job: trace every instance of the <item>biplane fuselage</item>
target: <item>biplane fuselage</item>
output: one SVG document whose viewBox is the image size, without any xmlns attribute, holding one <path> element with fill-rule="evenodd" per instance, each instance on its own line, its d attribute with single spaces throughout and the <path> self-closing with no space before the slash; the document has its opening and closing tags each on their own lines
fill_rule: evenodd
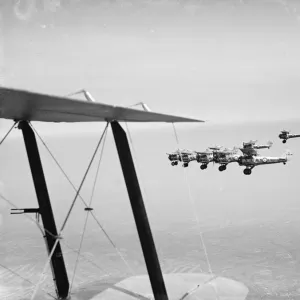
<svg viewBox="0 0 300 300">
<path fill-rule="evenodd" d="M 289 131 L 282 131 L 279 135 L 278 137 L 284 141 L 281 142 L 286 143 L 287 140 L 292 138 L 296 138 L 300 137 L 300 134 L 290 134 Z"/>
<path fill-rule="evenodd" d="M 213 154 L 214 162 L 221 164 L 228 164 L 234 162 L 236 162 L 239 156 L 237 153 L 237 151 L 233 149 L 227 149 L 225 148 L 224 150 L 214 151 Z"/>
<path fill-rule="evenodd" d="M 242 166 L 255 166 L 267 164 L 286 163 L 288 159 L 286 158 L 288 157 L 269 157 L 263 156 L 245 157 L 241 156 L 238 160 L 239 165 Z"/>
<path fill-rule="evenodd" d="M 286 152 L 283 156 L 279 157 L 275 157 L 257 156 L 248 157 L 246 156 L 241 156 L 238 161 L 239 165 L 241 166 L 245 166 L 244 173 L 245 175 L 249 175 L 251 174 L 251 170 L 256 166 L 262 165 L 275 164 L 281 163 L 286 164 L 290 155 L 292 155 L 293 154 L 288 151 L 286 151 Z"/>
<path fill-rule="evenodd" d="M 205 164 L 207 164 L 213 161 L 213 154 L 212 152 L 208 153 L 202 152 L 197 152 L 197 162 Z"/>
</svg>

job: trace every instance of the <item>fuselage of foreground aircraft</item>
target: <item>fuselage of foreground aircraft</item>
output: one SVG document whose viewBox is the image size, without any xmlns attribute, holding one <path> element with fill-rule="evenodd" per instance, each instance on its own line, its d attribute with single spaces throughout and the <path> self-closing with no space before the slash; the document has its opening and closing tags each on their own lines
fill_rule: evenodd
<svg viewBox="0 0 300 300">
<path fill-rule="evenodd" d="M 252 173 L 252 169 L 255 167 L 260 165 L 275 164 L 281 163 L 286 164 L 290 155 L 292 155 L 292 153 L 288 151 L 286 151 L 284 155 L 280 157 L 272 157 L 260 156 L 256 156 L 250 157 L 240 156 L 238 160 L 238 164 L 241 166 L 245 166 L 244 173 L 245 175 L 249 175 Z"/>
</svg>

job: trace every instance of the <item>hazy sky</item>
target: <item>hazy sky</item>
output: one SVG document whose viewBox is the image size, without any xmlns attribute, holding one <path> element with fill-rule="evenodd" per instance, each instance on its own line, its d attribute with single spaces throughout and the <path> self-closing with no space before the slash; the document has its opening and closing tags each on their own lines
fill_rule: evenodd
<svg viewBox="0 0 300 300">
<path fill-rule="evenodd" d="M 141 101 L 146 102 L 153 110 L 193 116 L 216 122 L 259 120 L 270 120 L 298 118 L 299 105 L 299 75 L 300 25 L 296 14 L 288 14 L 282 5 L 253 1 L 241 6 L 237 1 L 228 1 L 227 4 L 219 5 L 215 4 L 200 6 L 192 12 L 177 5 L 158 4 L 138 9 L 127 6 L 121 8 L 120 4 L 109 9 L 102 5 L 81 8 L 81 12 L 49 14 L 56 17 L 53 28 L 29 25 L 25 23 L 14 24 L 8 22 L 4 31 L 4 51 L 5 85 L 62 95 L 84 88 L 88 89 L 98 101 L 123 105 L 129 105 Z M 187 1 L 186 7 L 190 7 L 195 2 Z"/>
</svg>

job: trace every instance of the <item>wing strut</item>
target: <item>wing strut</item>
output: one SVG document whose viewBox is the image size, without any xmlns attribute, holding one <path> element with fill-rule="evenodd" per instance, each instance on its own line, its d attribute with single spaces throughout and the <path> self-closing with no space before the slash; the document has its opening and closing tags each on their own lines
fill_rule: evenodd
<svg viewBox="0 0 300 300">
<path fill-rule="evenodd" d="M 45 231 L 45 237 L 48 253 L 51 253 L 54 243 L 55 245 L 57 235 L 58 235 L 47 187 L 42 165 L 36 140 L 34 133 L 27 121 L 20 121 L 18 126 L 22 131 L 29 162 L 39 206 L 39 213 L 40 213 Z M 65 299 L 68 297 L 69 287 L 69 283 L 65 265 L 61 248 L 59 241 L 51 258 L 51 265 L 53 277 L 56 288 L 57 296 L 61 299 Z"/>
<path fill-rule="evenodd" d="M 167 292 L 166 289 L 153 238 L 142 196 L 130 149 L 127 137 L 125 132 L 118 122 L 114 121 L 111 125 L 117 149 L 123 173 L 135 221 L 144 257 L 152 288 L 153 294 L 156 300 L 168 300 Z"/>
</svg>

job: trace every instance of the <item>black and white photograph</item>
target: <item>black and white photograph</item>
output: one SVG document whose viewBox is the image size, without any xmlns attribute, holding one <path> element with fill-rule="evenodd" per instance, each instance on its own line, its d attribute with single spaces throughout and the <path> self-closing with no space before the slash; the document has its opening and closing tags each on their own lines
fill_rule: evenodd
<svg viewBox="0 0 300 300">
<path fill-rule="evenodd" d="M 300 300 L 300 70 L 300 0 L 2 0 L 0 4 L 0 300 Z"/>
</svg>

